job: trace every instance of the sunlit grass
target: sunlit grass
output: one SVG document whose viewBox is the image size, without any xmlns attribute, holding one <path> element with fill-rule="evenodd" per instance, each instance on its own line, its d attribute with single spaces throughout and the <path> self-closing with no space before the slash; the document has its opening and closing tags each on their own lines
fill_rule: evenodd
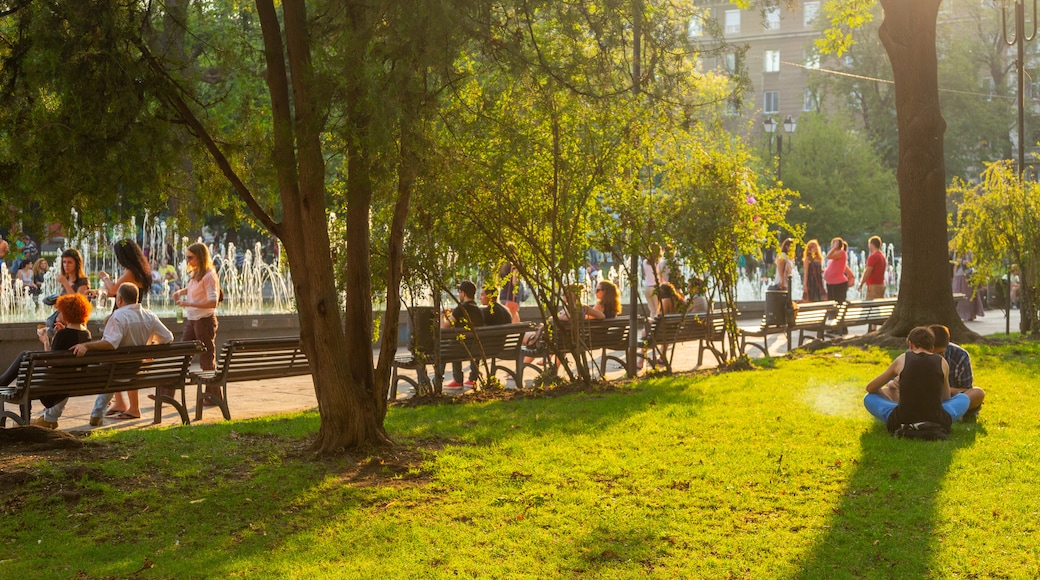
<svg viewBox="0 0 1040 580">
<path fill-rule="evenodd" d="M 893 353 L 848 349 L 777 361 L 773 369 L 753 372 L 656 379 L 625 385 L 617 391 L 495 403 L 391 409 L 386 425 L 411 459 L 315 461 L 304 450 L 319 421 L 313 413 L 230 423 L 100 435 L 101 446 L 81 452 L 51 452 L 29 466 L 37 480 L 0 490 L 0 577 L 245 577 L 414 578 L 421 577 L 792 578 L 1035 577 L 1038 573 L 1038 422 L 1033 401 L 1040 350 L 1034 343 L 972 347 L 977 381 L 989 394 L 978 424 L 957 424 L 948 442 L 895 441 L 862 408 L 863 385 L 886 365 Z"/>
</svg>

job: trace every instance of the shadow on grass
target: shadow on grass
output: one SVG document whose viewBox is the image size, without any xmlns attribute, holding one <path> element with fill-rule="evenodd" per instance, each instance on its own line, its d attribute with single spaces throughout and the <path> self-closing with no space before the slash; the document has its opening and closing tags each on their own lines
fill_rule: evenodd
<svg viewBox="0 0 1040 580">
<path fill-rule="evenodd" d="M 387 429 L 392 437 L 403 435 L 410 438 L 445 437 L 462 437 L 473 443 L 489 443 L 505 437 L 526 436 L 540 436 L 551 433 L 565 436 L 601 430 L 656 405 L 683 404 L 694 411 L 701 406 L 706 393 L 693 388 L 704 379 L 693 377 L 664 377 L 642 381 L 636 386 L 629 386 L 602 392 L 578 393 L 561 397 L 550 397 L 458 405 L 445 405 L 398 409 L 387 417 Z"/>
<path fill-rule="evenodd" d="M 356 468 L 349 460 L 315 461 L 305 450 L 305 439 L 318 425 L 317 416 L 213 424 L 129 434 L 117 437 L 102 456 L 72 459 L 90 464 L 95 475 L 88 480 L 54 479 L 50 473 L 21 491 L 21 498 L 0 494 L 0 506 L 20 520 L 0 536 L 7 549 L 0 551 L 0 560 L 14 570 L 29 573 L 53 561 L 55 552 L 63 553 L 60 563 L 43 575 L 49 577 L 132 575 L 147 569 L 149 574 L 168 577 L 238 573 L 271 573 L 273 561 L 291 567 L 291 553 L 320 539 L 320 521 L 361 519 L 401 500 L 394 490 L 389 478 L 368 486 L 353 485 L 345 475 Z M 395 412 L 387 428 L 403 442 L 428 438 L 482 445 L 504 440 L 598 432 L 656 406 L 681 405 L 685 412 L 695 413 L 706 396 L 695 380 L 663 378 L 617 392 L 498 403 L 421 408 Z M 588 561 L 578 566 L 596 568 L 628 555 L 631 548 L 587 554 Z M 371 529 L 369 541 L 391 544 L 401 541 L 401 527 Z M 314 551 L 330 556 L 349 548 L 325 547 Z M 62 487 L 76 489 L 77 501 L 58 494 Z M 68 520 L 76 523 L 75 535 L 66 530 Z M 11 561 L 2 554 L 18 554 Z"/>
<path fill-rule="evenodd" d="M 796 578 L 855 578 L 866 577 L 915 578 L 932 577 L 938 574 L 935 561 L 938 539 L 934 532 L 938 511 L 937 500 L 955 453 L 972 445 L 977 435 L 985 432 L 981 425 L 954 425 L 950 438 L 942 443 L 891 438 L 880 422 L 875 422 L 872 429 L 861 435 L 860 443 L 862 452 L 858 466 L 852 475 L 840 504 L 835 509 L 827 530 L 801 565 Z"/>
</svg>

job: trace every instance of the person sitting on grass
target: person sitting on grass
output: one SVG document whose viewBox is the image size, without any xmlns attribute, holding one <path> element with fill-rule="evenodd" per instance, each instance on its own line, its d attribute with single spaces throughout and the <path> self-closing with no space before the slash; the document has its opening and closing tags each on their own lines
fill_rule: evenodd
<svg viewBox="0 0 1040 580">
<path fill-rule="evenodd" d="M 929 326 L 935 337 L 935 343 L 932 352 L 943 356 L 949 367 L 949 382 L 952 394 L 963 393 L 967 394 L 973 401 L 977 400 L 979 404 L 973 404 L 961 419 L 965 421 L 971 421 L 976 419 L 985 396 L 984 390 L 973 385 L 973 374 L 969 353 L 958 345 L 950 342 L 950 333 L 946 326 L 937 324 Z"/>
<path fill-rule="evenodd" d="M 926 422 L 938 424 L 944 433 L 949 433 L 952 422 L 958 420 L 971 408 L 981 404 L 981 390 L 952 394 L 949 385 L 949 366 L 944 358 L 934 353 L 935 336 L 928 327 L 916 327 L 907 336 L 908 351 L 896 357 L 886 370 L 867 384 L 864 405 L 871 414 L 885 423 L 889 432 L 894 433 L 904 425 Z M 898 387 L 888 383 L 895 378 L 899 378 Z"/>
</svg>

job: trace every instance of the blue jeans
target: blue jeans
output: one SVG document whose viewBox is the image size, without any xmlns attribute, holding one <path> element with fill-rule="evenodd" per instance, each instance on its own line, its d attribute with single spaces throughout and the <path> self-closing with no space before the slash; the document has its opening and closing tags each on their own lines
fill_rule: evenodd
<svg viewBox="0 0 1040 580">
<path fill-rule="evenodd" d="M 91 418 L 103 418 L 105 415 L 108 407 L 114 396 L 114 393 L 107 393 L 98 395 L 91 413 Z"/>
<path fill-rule="evenodd" d="M 899 405 L 886 397 L 875 393 L 868 393 L 864 399 L 864 405 L 868 412 L 886 424 L 890 413 Z M 943 409 L 950 415 L 953 422 L 957 422 L 967 411 L 970 405 L 970 400 L 966 394 L 959 393 L 942 403 Z"/>
<path fill-rule="evenodd" d="M 61 416 L 68 401 L 67 397 L 58 403 L 50 407 L 45 408 L 43 415 L 44 419 L 49 422 L 57 422 Z"/>
</svg>

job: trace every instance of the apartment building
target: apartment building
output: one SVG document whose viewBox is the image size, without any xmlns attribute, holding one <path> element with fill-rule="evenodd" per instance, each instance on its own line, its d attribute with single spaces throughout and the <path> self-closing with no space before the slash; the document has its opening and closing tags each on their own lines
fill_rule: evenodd
<svg viewBox="0 0 1040 580">
<path fill-rule="evenodd" d="M 753 114 L 763 120 L 773 116 L 779 124 L 789 115 L 796 121 L 801 112 L 816 110 L 818 105 L 814 94 L 807 88 L 810 69 L 819 68 L 819 60 L 813 48 L 813 41 L 820 36 L 815 25 L 822 4 L 820 0 L 801 0 L 764 10 L 758 8 L 743 10 L 731 3 L 708 2 L 703 5 L 705 19 L 715 19 L 728 44 L 748 47 L 743 63 L 738 63 L 736 52 L 717 57 L 713 66 L 733 72 L 740 64 L 746 69 L 754 90 L 747 97 L 753 104 Z M 694 37 L 706 35 L 707 26 L 695 17 L 690 26 L 690 34 Z M 756 127 L 761 131 L 761 123 L 755 123 Z M 746 109 L 741 114 L 749 114 Z"/>
</svg>

